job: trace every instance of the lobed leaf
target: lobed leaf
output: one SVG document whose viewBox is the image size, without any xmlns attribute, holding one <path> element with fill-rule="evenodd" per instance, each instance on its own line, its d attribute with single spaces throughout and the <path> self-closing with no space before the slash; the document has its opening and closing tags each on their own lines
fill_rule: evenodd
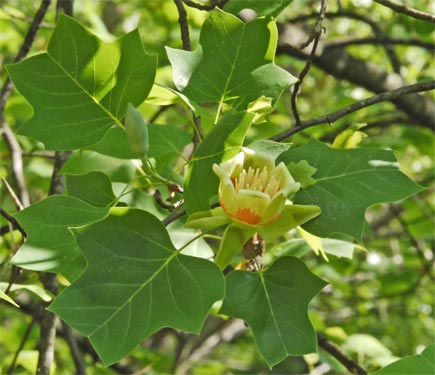
<svg viewBox="0 0 435 375">
<path fill-rule="evenodd" d="M 269 269 L 255 273 L 244 271 L 233 271 L 226 277 L 227 285 L 227 292 L 220 313 L 245 320 L 251 328 L 257 345 L 264 358 L 270 367 L 278 363 L 289 355 L 301 355 L 317 351 L 317 337 L 307 315 L 307 306 L 310 301 L 327 283 L 311 273 L 302 261 L 294 257 L 281 257 Z"/>
<path fill-rule="evenodd" d="M 296 78 L 281 68 L 273 64 L 277 41 L 277 31 L 275 22 L 270 19 L 260 18 L 245 24 L 236 17 L 217 8 L 212 11 L 202 27 L 199 42 L 200 46 L 193 52 L 167 48 L 167 53 L 173 68 L 174 83 L 181 92 L 190 99 L 199 103 L 204 102 L 231 103 L 240 110 L 246 109 L 249 103 L 262 96 L 271 98 L 275 101 L 288 86 L 296 82 Z"/>
<path fill-rule="evenodd" d="M 66 289 L 54 300 L 49 309 L 58 315 L 68 324 L 89 338 L 100 357 L 107 366 L 126 356 L 139 342 L 159 329 L 165 327 L 171 327 L 190 332 L 198 333 L 213 303 L 222 298 L 224 293 L 224 279 L 222 274 L 212 262 L 202 259 L 184 255 L 176 251 L 163 224 L 154 216 L 142 210 L 123 208 L 114 208 L 106 219 L 93 225 L 88 225 L 73 230 L 75 238 L 89 265 L 79 279 Z"/>
<path fill-rule="evenodd" d="M 315 184 L 297 192 L 294 200 L 294 204 L 307 205 L 312 204 L 320 206 L 322 214 L 302 226 L 305 230 L 320 237 L 328 237 L 338 233 L 348 234 L 357 240 L 361 240 L 365 222 L 364 218 L 365 210 L 374 203 L 388 202 L 400 200 L 424 190 L 424 188 L 411 180 L 399 170 L 397 161 L 392 151 L 386 150 L 364 148 L 347 150 L 331 148 L 321 142 L 312 139 L 303 146 L 287 151 L 280 155 L 277 162 L 284 161 L 287 165 L 292 162 L 297 163 L 302 160 L 306 160 L 310 166 L 318 170 L 311 176 L 316 180 Z"/>
<path fill-rule="evenodd" d="M 129 102 L 136 106 L 143 102 L 150 92 L 156 72 L 157 58 L 146 54 L 144 50 L 137 30 L 130 32 L 112 43 L 105 43 L 92 34 L 76 21 L 66 15 L 60 14 L 58 22 L 49 43 L 47 52 L 29 58 L 19 63 L 6 66 L 9 74 L 17 89 L 33 106 L 34 116 L 19 128 L 19 133 L 43 142 L 48 149 L 61 150 L 70 150 L 89 146 L 99 141 L 110 127 L 115 124 L 120 125 L 120 120 L 124 116 Z"/>
</svg>

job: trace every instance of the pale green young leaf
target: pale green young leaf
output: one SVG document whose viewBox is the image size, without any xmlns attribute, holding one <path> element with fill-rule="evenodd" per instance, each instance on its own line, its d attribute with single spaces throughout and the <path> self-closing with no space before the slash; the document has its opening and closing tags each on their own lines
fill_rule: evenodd
<svg viewBox="0 0 435 375">
<path fill-rule="evenodd" d="M 246 109 L 249 103 L 254 101 L 261 96 L 270 97 L 274 102 L 288 86 L 296 82 L 296 78 L 273 63 L 277 40 L 277 31 L 275 22 L 270 19 L 260 18 L 245 24 L 236 17 L 217 8 L 212 11 L 202 27 L 199 42 L 200 46 L 192 52 L 167 48 L 167 53 L 173 68 L 174 82 L 178 90 L 190 99 L 199 103 L 206 102 L 229 103 L 241 110 Z"/>
</svg>

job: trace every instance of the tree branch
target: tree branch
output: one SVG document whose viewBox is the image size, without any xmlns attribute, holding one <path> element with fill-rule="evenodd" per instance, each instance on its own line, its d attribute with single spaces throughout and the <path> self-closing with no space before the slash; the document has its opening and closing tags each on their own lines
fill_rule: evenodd
<svg viewBox="0 0 435 375">
<path fill-rule="evenodd" d="M 428 13 L 422 12 L 422 11 L 411 8 L 404 5 L 397 4 L 392 1 L 388 0 L 374 0 L 375 2 L 391 9 L 398 13 L 404 14 L 414 18 L 433 23 L 435 23 L 435 16 L 432 15 Z"/>
<path fill-rule="evenodd" d="M 327 12 L 325 17 L 329 19 L 340 18 L 350 18 L 364 23 L 370 26 L 374 34 L 378 38 L 384 38 L 385 36 L 383 31 L 380 26 L 369 18 L 356 12 L 345 10 L 340 9 L 339 11 L 335 12 Z M 392 45 L 386 44 L 384 46 L 386 53 L 389 58 L 394 71 L 398 74 L 400 71 L 400 62 L 398 58 Z M 287 21 L 289 23 L 295 23 L 318 17 L 318 13 L 313 13 L 309 14 L 296 17 Z"/>
<path fill-rule="evenodd" d="M 330 354 L 336 359 L 348 370 L 353 374 L 362 375 L 367 375 L 367 372 L 361 367 L 351 358 L 346 355 L 340 348 L 320 334 L 317 334 L 318 343 L 320 347 Z"/>
<path fill-rule="evenodd" d="M 368 38 L 358 38 L 339 41 L 335 41 L 329 42 L 326 45 L 328 49 L 335 48 L 340 48 L 353 45 L 375 44 L 386 45 L 401 45 L 414 46 L 424 48 L 431 52 L 435 52 L 435 47 L 432 43 L 428 43 L 417 39 L 391 38 L 385 37 L 370 37 Z"/>
<path fill-rule="evenodd" d="M 435 81 L 431 81 L 427 82 L 423 82 L 403 87 L 375 95 L 366 99 L 359 101 L 351 105 L 334 112 L 308 120 L 304 121 L 297 125 L 287 130 L 272 137 L 271 140 L 276 141 L 281 141 L 290 136 L 300 131 L 313 126 L 327 123 L 331 125 L 337 120 L 362 108 L 370 106 L 383 101 L 392 101 L 409 94 L 431 90 L 435 89 Z"/>
<path fill-rule="evenodd" d="M 345 50 L 336 48 L 327 48 L 320 40 L 317 52 L 312 64 L 337 78 L 347 80 L 353 84 L 358 85 L 376 93 L 380 93 L 393 90 L 401 87 L 407 84 L 400 75 L 393 73 L 388 73 L 373 63 L 356 58 L 347 53 Z M 435 111 L 435 104 L 430 98 L 416 94 L 398 97 L 394 102 L 398 109 L 404 112 L 422 126 L 432 129 L 435 127 L 435 120 L 433 114 Z M 277 54 L 286 54 L 306 61 L 308 54 L 292 46 L 300 44 L 297 41 L 306 34 L 301 28 L 288 24 L 280 26 L 281 31 L 277 50 Z"/>
<path fill-rule="evenodd" d="M 213 1 L 213 3 L 209 5 L 205 5 L 197 3 L 191 0 L 182 0 L 187 6 L 201 10 L 205 10 L 208 11 L 213 9 L 216 7 L 222 8 L 229 0 L 221 0 Z"/>
</svg>

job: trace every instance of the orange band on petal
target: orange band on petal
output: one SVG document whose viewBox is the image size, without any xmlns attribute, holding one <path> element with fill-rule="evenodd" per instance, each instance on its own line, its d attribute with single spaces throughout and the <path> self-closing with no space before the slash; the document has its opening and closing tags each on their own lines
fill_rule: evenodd
<svg viewBox="0 0 435 375">
<path fill-rule="evenodd" d="M 239 208 L 236 213 L 236 219 L 243 222 L 253 225 L 257 224 L 259 223 L 261 218 L 260 217 L 257 213 L 253 211 L 249 208 Z"/>
</svg>

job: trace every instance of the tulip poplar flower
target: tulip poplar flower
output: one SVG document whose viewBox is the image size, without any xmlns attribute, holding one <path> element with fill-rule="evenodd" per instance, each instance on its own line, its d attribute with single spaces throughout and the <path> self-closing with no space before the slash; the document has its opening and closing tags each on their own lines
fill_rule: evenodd
<svg viewBox="0 0 435 375">
<path fill-rule="evenodd" d="M 265 241 L 271 241 L 312 219 L 320 214 L 320 207 L 310 205 L 294 205 L 287 198 L 300 189 L 300 184 L 294 180 L 284 163 L 279 163 L 276 167 L 274 158 L 265 153 L 256 152 L 244 147 L 241 153 L 222 163 L 213 165 L 213 170 L 219 179 L 218 197 L 221 206 L 208 211 L 192 213 L 186 223 L 186 227 L 210 230 L 227 225 L 221 242 L 214 261 L 222 270 L 226 267 L 234 256 L 253 235 L 258 232 Z"/>
<path fill-rule="evenodd" d="M 220 179 L 219 192 L 219 202 L 225 213 L 235 221 L 251 226 L 265 226 L 275 221 L 282 212 L 288 195 L 294 193 L 299 190 L 300 184 L 295 182 L 287 168 L 282 162 L 276 167 L 273 158 L 265 154 L 260 154 L 248 149 L 244 150 L 233 158 L 220 165 L 214 164 L 212 169 Z"/>
</svg>

